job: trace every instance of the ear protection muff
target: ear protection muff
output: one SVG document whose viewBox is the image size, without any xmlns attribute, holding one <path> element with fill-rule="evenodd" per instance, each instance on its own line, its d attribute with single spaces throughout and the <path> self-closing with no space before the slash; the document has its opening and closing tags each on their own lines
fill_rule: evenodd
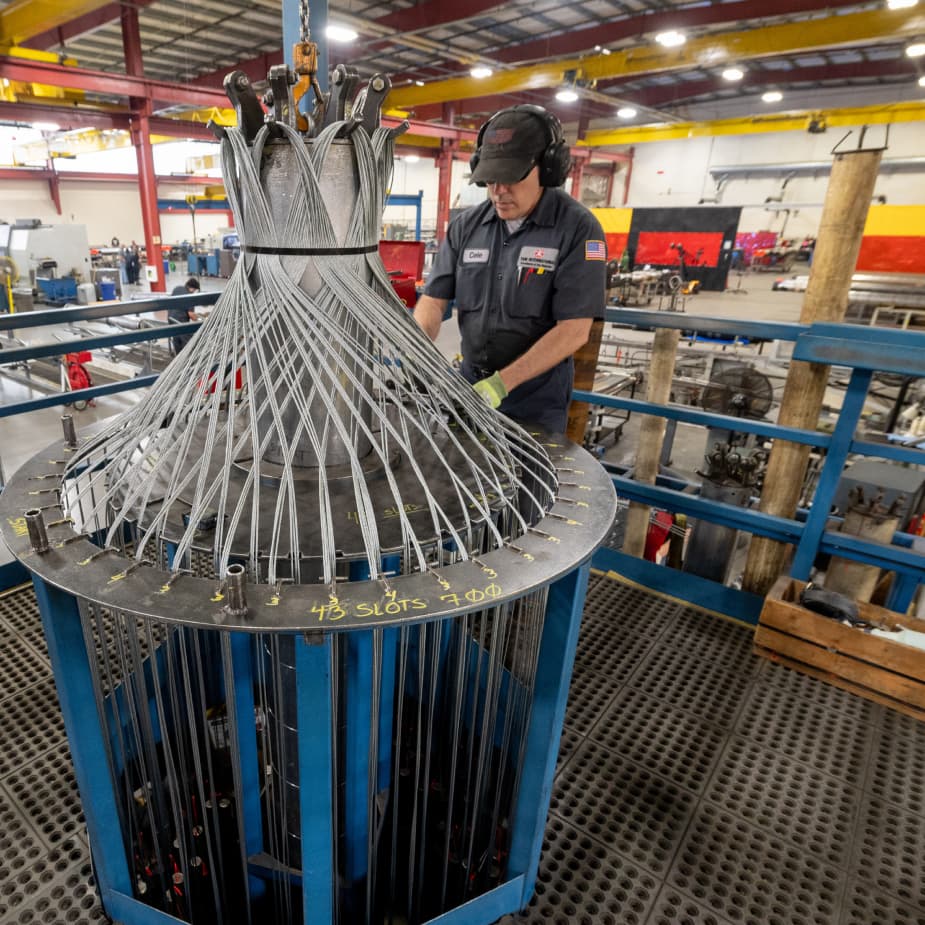
<svg viewBox="0 0 925 925">
<path fill-rule="evenodd" d="M 563 185 L 568 176 L 571 166 L 571 157 L 568 145 L 564 139 L 561 124 L 557 117 L 542 107 L 531 104 L 522 104 L 501 110 L 490 117 L 480 129 L 477 139 L 476 150 L 470 158 L 470 169 L 474 171 L 480 160 L 480 154 L 486 130 L 500 114 L 510 112 L 524 112 L 534 116 L 542 122 L 546 130 L 546 146 L 537 158 L 536 163 L 539 168 L 539 184 L 544 187 L 558 187 Z M 477 186 L 484 187 L 486 183 L 476 181 Z"/>
</svg>

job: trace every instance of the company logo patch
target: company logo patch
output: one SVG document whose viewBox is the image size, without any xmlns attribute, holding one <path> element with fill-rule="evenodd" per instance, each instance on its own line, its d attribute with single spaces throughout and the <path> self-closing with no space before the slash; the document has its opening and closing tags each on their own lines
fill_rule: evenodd
<svg viewBox="0 0 925 925">
<path fill-rule="evenodd" d="M 480 264 L 487 263 L 489 259 L 489 249 L 465 249 L 463 253 L 463 264 Z"/>
<path fill-rule="evenodd" d="M 585 260 L 595 260 L 606 261 L 606 246 L 604 241 L 596 240 L 586 240 L 585 255 Z"/>
<path fill-rule="evenodd" d="M 517 264 L 518 269 L 529 268 L 544 272 L 553 270 L 557 267 L 559 248 L 541 247 L 531 245 L 520 248 Z"/>
<path fill-rule="evenodd" d="M 511 128 L 502 128 L 489 128 L 486 134 L 485 140 L 487 143 L 501 145 L 508 143 L 514 138 L 514 130 Z"/>
</svg>

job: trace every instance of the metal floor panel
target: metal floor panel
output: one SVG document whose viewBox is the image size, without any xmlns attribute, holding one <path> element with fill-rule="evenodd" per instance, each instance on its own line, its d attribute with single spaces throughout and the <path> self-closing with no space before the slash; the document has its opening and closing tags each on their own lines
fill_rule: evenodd
<svg viewBox="0 0 925 925">
<path fill-rule="evenodd" d="M 604 576 L 591 578 L 536 893 L 527 911 L 501 920 L 510 925 L 925 925 L 925 725 L 815 680 L 753 657 L 750 630 L 696 612 Z M 0 597 L 0 884 L 0 925 L 90 925 L 105 921 L 94 892 L 82 818 L 32 592 L 30 587 Z"/>
</svg>

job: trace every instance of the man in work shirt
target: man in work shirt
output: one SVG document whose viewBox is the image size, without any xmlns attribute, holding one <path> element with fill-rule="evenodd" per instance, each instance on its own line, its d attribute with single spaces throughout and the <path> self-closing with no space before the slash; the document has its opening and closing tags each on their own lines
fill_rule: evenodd
<svg viewBox="0 0 925 925">
<path fill-rule="evenodd" d="M 462 343 L 462 374 L 492 407 L 519 421 L 540 425 L 555 432 L 564 432 L 573 378 L 572 354 L 587 341 L 594 317 L 602 317 L 606 299 L 606 248 L 602 228 L 591 212 L 559 188 L 566 181 L 571 159 L 557 119 L 539 106 L 521 105 L 496 113 L 481 129 L 476 153 L 472 157 L 472 182 L 488 186 L 488 201 L 467 211 L 452 223 L 413 315 L 432 340 L 437 336 L 449 299 L 456 300 Z"/>
</svg>

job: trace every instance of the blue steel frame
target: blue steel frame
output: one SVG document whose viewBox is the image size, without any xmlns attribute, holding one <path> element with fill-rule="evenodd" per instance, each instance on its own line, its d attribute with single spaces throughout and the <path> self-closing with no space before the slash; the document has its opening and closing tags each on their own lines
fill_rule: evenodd
<svg viewBox="0 0 925 925">
<path fill-rule="evenodd" d="M 78 321 L 101 321 L 130 314 L 143 314 L 155 311 L 166 311 L 168 306 L 192 307 L 196 305 L 212 304 L 220 297 L 218 291 L 200 294 L 148 299 L 125 303 L 111 302 L 89 306 L 0 315 L 0 334 L 30 327 L 67 325 Z M 191 322 L 186 324 L 161 326 L 109 335 L 81 338 L 28 347 L 3 349 L 2 364 L 7 365 L 44 357 L 60 357 L 67 353 L 168 338 L 194 332 L 200 327 L 201 322 Z M 150 375 L 83 389 L 63 392 L 34 399 L 0 406 L 0 419 L 44 408 L 90 400 L 101 396 L 147 387 L 153 384 L 157 377 Z"/>
<path fill-rule="evenodd" d="M 874 370 L 925 378 L 925 334 L 844 324 L 794 324 L 754 322 L 626 309 L 607 309 L 607 322 L 643 329 L 680 328 L 686 331 L 721 331 L 753 339 L 794 341 L 793 359 L 850 368 L 851 376 L 837 424 L 831 435 L 709 413 L 689 407 L 661 405 L 639 400 L 575 390 L 573 398 L 595 405 L 633 411 L 698 425 L 721 427 L 821 448 L 827 452 L 810 513 L 804 522 L 769 515 L 697 497 L 662 485 L 647 486 L 620 475 L 613 476 L 614 485 L 624 498 L 714 522 L 796 546 L 791 575 L 805 581 L 818 552 L 833 553 L 894 571 L 896 575 L 886 606 L 903 613 L 908 608 L 919 584 L 925 580 L 925 555 L 908 550 L 915 538 L 898 532 L 890 545 L 874 543 L 828 530 L 832 500 L 850 454 L 868 456 L 925 466 L 925 450 L 853 439 Z M 606 548 L 595 553 L 594 566 L 753 625 L 758 621 L 762 598 Z"/>
<path fill-rule="evenodd" d="M 525 907 L 533 894 L 590 569 L 588 560 L 549 586 L 521 779 L 514 810 L 507 880 L 496 888 L 429 921 L 428 925 L 485 925 Z M 89 834 L 101 898 L 108 915 L 127 925 L 168 925 L 180 920 L 135 900 L 110 770 L 107 732 L 97 713 L 91 667 L 75 597 L 34 577 L 35 586 Z M 331 634 L 295 637 L 297 686 L 298 748 L 302 829 L 302 876 L 289 878 L 302 886 L 304 922 L 321 925 L 332 922 L 337 890 L 333 794 L 335 744 L 332 726 L 333 647 Z M 246 850 L 251 861 L 249 882 L 252 894 L 263 887 L 262 878 L 276 873 L 264 863 L 257 747 L 253 724 L 252 667 L 256 636 L 231 632 L 223 653 L 224 668 L 234 673 L 237 696 L 228 713 L 238 732 Z M 369 633 L 357 633 L 356 687 L 362 690 L 371 670 L 365 651 L 370 642 Z M 364 875 L 366 832 L 362 830 L 363 858 L 346 859 L 356 875 Z M 369 731 L 369 712 L 352 717 L 360 737 Z M 354 768 L 364 793 L 370 778 L 368 769 Z M 367 755 L 365 738 L 355 748 Z"/>
<path fill-rule="evenodd" d="M 415 240 L 421 241 L 422 225 L 422 213 L 423 191 L 420 191 L 416 194 L 389 194 L 387 198 L 387 206 L 399 206 L 412 207 L 416 209 L 415 232 Z"/>
</svg>

